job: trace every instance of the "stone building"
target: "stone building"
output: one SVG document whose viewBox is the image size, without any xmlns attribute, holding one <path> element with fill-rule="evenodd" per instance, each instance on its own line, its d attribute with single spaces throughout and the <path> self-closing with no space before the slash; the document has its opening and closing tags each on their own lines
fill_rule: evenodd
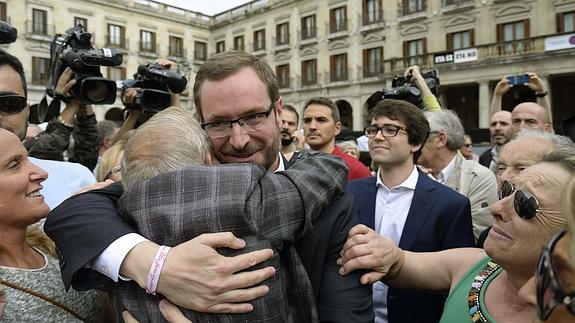
<svg viewBox="0 0 575 323">
<path fill-rule="evenodd" d="M 327 96 L 338 104 L 344 125 L 359 132 L 363 127 L 366 113 L 366 100 L 374 91 L 390 88 L 393 76 L 400 74 L 410 65 L 417 64 L 424 69 L 437 68 L 441 82 L 440 97 L 443 106 L 457 111 L 467 129 L 479 139 L 485 139 L 492 91 L 497 81 L 506 75 L 522 74 L 529 71 L 537 72 L 547 85 L 553 109 L 556 130 L 561 119 L 574 112 L 570 94 L 575 88 L 575 0 L 256 0 L 213 16 L 185 10 L 147 0 L 25 0 L 0 1 L 0 14 L 21 31 L 17 43 L 3 46 L 23 60 L 30 80 L 31 102 L 36 102 L 43 94 L 43 82 L 48 69 L 49 46 L 54 34 L 63 31 L 78 22 L 84 23 L 93 34 L 95 47 L 117 47 L 124 53 L 124 62 L 120 68 L 102 68 L 103 75 L 117 80 L 131 76 L 140 64 L 160 56 L 175 59 L 192 80 L 197 69 L 208 56 L 223 50 L 241 49 L 264 58 L 276 71 L 284 100 L 300 110 L 307 99 L 316 96 Z M 504 108 L 510 109 L 520 100 L 535 98 L 524 86 L 518 86 L 504 98 Z M 184 105 L 192 106 L 192 100 L 184 95 Z"/>
</svg>

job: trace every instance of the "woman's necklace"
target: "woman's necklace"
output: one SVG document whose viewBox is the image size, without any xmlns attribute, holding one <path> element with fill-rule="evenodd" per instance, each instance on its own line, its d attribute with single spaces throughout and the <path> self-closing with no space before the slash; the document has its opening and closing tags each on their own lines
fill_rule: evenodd
<svg viewBox="0 0 575 323">
<path fill-rule="evenodd" d="M 471 285 L 471 288 L 469 292 L 468 301 L 469 313 L 473 322 L 475 323 L 479 322 L 483 323 L 487 323 L 489 322 L 482 312 L 480 304 L 480 297 L 483 285 L 487 279 L 497 271 L 501 267 L 493 261 L 489 261 L 487 264 L 479 273 L 474 279 Z"/>
</svg>

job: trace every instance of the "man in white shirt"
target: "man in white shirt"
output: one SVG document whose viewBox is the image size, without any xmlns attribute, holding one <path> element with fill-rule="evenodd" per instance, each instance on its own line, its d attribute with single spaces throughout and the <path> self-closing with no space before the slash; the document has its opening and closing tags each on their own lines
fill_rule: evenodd
<svg viewBox="0 0 575 323">
<path fill-rule="evenodd" d="M 456 192 L 430 179 L 415 167 L 415 161 L 419 155 L 429 133 L 429 125 L 422 111 L 406 101 L 392 100 L 382 100 L 371 112 L 372 119 L 371 125 L 365 128 L 365 134 L 368 138 L 369 152 L 378 169 L 377 176 L 351 181 L 345 190 L 354 195 L 354 207 L 360 223 L 391 239 L 403 248 L 413 251 L 435 251 L 458 247 L 474 246 L 469 200 Z M 373 304 L 376 317 L 375 322 L 439 322 L 443 309 L 444 295 L 389 289 L 384 283 L 376 282 L 373 286 Z"/>
<path fill-rule="evenodd" d="M 490 206 L 498 200 L 498 189 L 496 177 L 489 169 L 472 160 L 466 160 L 458 151 L 463 145 L 465 132 L 458 116 L 452 110 L 443 110 L 439 112 L 425 112 L 431 131 L 418 162 L 422 166 L 430 170 L 434 179 L 443 184 L 468 197 L 470 201 L 474 234 L 477 239 L 483 230 L 490 226 L 492 221 L 490 213 Z"/>
</svg>

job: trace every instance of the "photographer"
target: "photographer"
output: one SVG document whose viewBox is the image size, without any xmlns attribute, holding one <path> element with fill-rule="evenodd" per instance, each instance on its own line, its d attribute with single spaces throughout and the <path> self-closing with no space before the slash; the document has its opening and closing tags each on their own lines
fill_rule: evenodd
<svg viewBox="0 0 575 323">
<path fill-rule="evenodd" d="M 419 66 L 415 65 L 410 67 L 404 72 L 404 76 L 408 79 L 419 88 L 421 92 L 421 96 L 423 101 L 424 111 L 435 112 L 440 111 L 441 107 L 437 99 L 428 86 L 425 80 L 420 71 Z"/>
<path fill-rule="evenodd" d="M 536 99 L 536 103 L 541 107 L 545 109 L 547 113 L 546 119 L 550 126 L 550 132 L 554 133 L 553 127 L 552 112 L 548 96 L 548 91 L 542 81 L 536 73 L 531 72 L 527 72 L 528 82 L 523 84 L 535 92 Z M 494 89 L 492 101 L 490 108 L 490 115 L 502 110 L 502 98 L 515 85 L 510 83 L 509 78 L 513 77 L 512 74 L 504 77 L 499 81 Z"/>
<path fill-rule="evenodd" d="M 45 131 L 38 135 L 35 142 L 29 149 L 29 155 L 38 158 L 64 161 L 64 153 L 70 144 L 70 136 L 72 136 L 74 141 L 73 149 L 68 159 L 68 161 L 82 164 L 91 170 L 95 167 L 98 157 L 98 133 L 96 125 L 97 123 L 93 108 L 89 105 L 82 105 L 78 99 L 70 96 L 70 89 L 77 83 L 73 76 L 73 72 L 70 68 L 66 68 L 59 78 L 55 90 L 56 96 L 66 101 L 66 108 L 62 111 L 58 117 L 50 121 Z"/>
</svg>

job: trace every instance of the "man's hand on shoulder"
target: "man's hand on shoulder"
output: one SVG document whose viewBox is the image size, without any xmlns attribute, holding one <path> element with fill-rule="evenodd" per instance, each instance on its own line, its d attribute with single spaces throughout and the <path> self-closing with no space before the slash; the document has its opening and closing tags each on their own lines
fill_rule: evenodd
<svg viewBox="0 0 575 323">
<path fill-rule="evenodd" d="M 246 246 L 244 241 L 235 237 L 231 232 L 204 234 L 172 248 L 168 254 L 161 272 L 157 288 L 158 292 L 177 305 L 197 311 L 209 313 L 243 313 L 253 311 L 253 306 L 247 302 L 265 295 L 269 292 L 269 288 L 265 286 L 254 286 L 273 276 L 275 272 L 273 266 L 251 271 L 241 272 L 272 257 L 274 252 L 270 249 L 260 250 L 232 257 L 226 257 L 217 253 L 216 248 L 241 249 Z M 120 274 L 134 279 L 141 287 L 145 288 L 148 274 L 155 254 L 160 246 L 150 242 L 143 242 L 130 251 L 122 264 Z"/>
</svg>

